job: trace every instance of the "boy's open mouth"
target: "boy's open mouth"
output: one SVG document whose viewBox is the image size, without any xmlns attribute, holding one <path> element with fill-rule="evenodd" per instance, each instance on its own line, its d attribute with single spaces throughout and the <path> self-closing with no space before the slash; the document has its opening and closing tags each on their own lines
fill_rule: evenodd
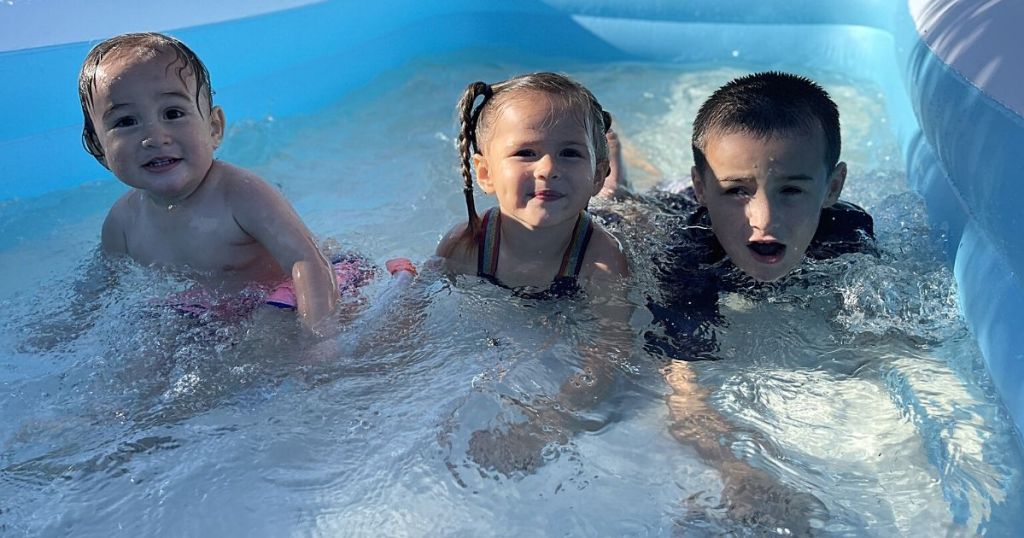
<svg viewBox="0 0 1024 538">
<path fill-rule="evenodd" d="M 166 157 L 162 157 L 160 158 L 156 158 L 144 164 L 143 167 L 149 170 L 156 171 L 162 170 L 172 166 L 181 160 L 181 159 Z"/>
<path fill-rule="evenodd" d="M 782 259 L 786 248 L 785 244 L 777 242 L 750 242 L 747 247 L 753 252 L 756 259 L 765 263 L 775 263 Z"/>
</svg>

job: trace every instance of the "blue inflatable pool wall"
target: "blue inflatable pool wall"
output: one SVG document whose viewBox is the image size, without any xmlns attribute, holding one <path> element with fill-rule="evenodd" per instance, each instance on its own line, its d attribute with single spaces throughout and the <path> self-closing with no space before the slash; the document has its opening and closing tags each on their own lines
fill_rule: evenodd
<svg viewBox="0 0 1024 538">
<path fill-rule="evenodd" d="M 851 77 L 873 81 L 883 90 L 902 148 L 911 185 L 926 200 L 933 228 L 942 234 L 958 282 L 962 308 L 1019 433 L 1024 422 L 1024 267 L 1024 217 L 1018 206 L 1024 199 L 1024 121 L 1024 69 L 1016 27 L 1024 22 L 1024 2 L 1013 0 L 791 0 L 787 2 L 695 0 L 685 2 L 593 0 L 525 0 L 503 4 L 461 0 L 430 3 L 402 0 L 379 2 L 277 0 L 253 6 L 240 0 L 219 1 L 214 8 L 187 0 L 168 19 L 152 20 L 151 13 L 164 12 L 157 3 L 112 0 L 103 12 L 123 14 L 115 19 L 68 0 L 41 1 L 0 5 L 0 111 L 0 200 L 36 196 L 111 176 L 81 149 L 76 77 L 82 59 L 95 41 L 119 32 L 147 30 L 168 31 L 190 44 L 211 68 L 218 100 L 230 114 L 229 121 L 312 113 L 409 59 L 483 46 L 500 46 L 533 54 L 593 61 L 652 61 L 690 64 L 781 63 L 848 73 Z"/>
</svg>

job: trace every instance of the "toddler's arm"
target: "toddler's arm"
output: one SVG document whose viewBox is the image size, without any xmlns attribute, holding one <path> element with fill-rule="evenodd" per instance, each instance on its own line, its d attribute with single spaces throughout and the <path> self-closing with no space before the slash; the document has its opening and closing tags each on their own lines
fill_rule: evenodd
<svg viewBox="0 0 1024 538">
<path fill-rule="evenodd" d="M 316 244 L 309 230 L 280 192 L 258 177 L 246 174 L 231 183 L 229 195 L 232 213 L 241 229 L 262 244 L 285 271 L 291 274 L 297 301 L 297 309 L 303 325 L 316 333 L 318 327 L 335 309 L 339 297 L 334 272 Z"/>
<path fill-rule="evenodd" d="M 110 255 L 128 255 L 124 221 L 127 209 L 128 197 L 132 193 L 128 193 L 120 198 L 111 208 L 103 224 L 101 232 L 101 250 L 103 254 Z"/>
</svg>

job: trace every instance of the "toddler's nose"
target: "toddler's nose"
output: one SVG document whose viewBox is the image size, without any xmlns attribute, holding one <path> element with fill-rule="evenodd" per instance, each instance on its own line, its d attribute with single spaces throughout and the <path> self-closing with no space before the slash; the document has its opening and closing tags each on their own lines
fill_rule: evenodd
<svg viewBox="0 0 1024 538">
<path fill-rule="evenodd" d="M 169 137 L 166 132 L 167 131 L 158 125 L 154 125 L 150 124 L 147 128 L 143 135 L 142 145 L 145 147 L 156 147 L 169 143 Z"/>
</svg>

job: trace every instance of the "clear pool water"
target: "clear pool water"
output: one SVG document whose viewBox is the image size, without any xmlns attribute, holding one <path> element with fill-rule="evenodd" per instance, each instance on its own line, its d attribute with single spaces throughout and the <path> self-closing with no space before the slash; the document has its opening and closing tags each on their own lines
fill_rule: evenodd
<svg viewBox="0 0 1024 538">
<path fill-rule="evenodd" d="M 608 353 L 620 375 L 608 400 L 586 415 L 594 427 L 544 451 L 544 463 L 531 472 L 495 473 L 466 454 L 474 431 L 515 423 L 581 365 L 574 343 L 602 343 L 596 324 L 580 304 L 518 301 L 490 285 L 426 273 L 416 287 L 423 319 L 409 326 L 384 309 L 367 311 L 336 339 L 309 349 L 295 342 L 287 316 L 273 315 L 239 323 L 194 323 L 153 307 L 151 302 L 185 284 L 137 267 L 121 267 L 117 288 L 76 318 L 90 321 L 72 338 L 75 281 L 91 260 L 105 211 L 123 189 L 114 181 L 98 179 L 79 188 L 0 205 L 0 347 L 0 534 L 16 536 L 378 536 L 623 536 L 754 534 L 767 530 L 740 526 L 715 506 L 722 487 L 717 471 L 668 434 L 662 361 L 634 349 Z M 845 196 L 873 213 L 883 258 L 848 257 L 810 267 L 804 283 L 758 304 L 737 296 L 722 297 L 726 323 L 717 329 L 722 360 L 693 364 L 713 403 L 737 427 L 729 447 L 739 457 L 823 501 L 830 514 L 823 535 L 1007 535 L 1022 525 L 1021 447 L 958 311 L 954 281 L 935 246 L 939 232 L 927 229 L 920 200 L 907 191 L 895 138 L 889 129 L 879 90 L 829 72 L 810 72 L 835 96 L 843 116 L 844 158 L 851 166 Z M 454 150 L 454 103 L 465 84 L 543 68 L 565 71 L 588 85 L 617 119 L 619 130 L 662 174 L 632 170 L 639 189 L 686 176 L 689 166 L 689 124 L 700 102 L 719 84 L 742 72 L 718 67 L 551 62 L 482 51 L 416 62 L 309 118 L 233 123 L 219 157 L 254 170 L 283 189 L 313 231 L 380 262 L 396 255 L 425 261 L 442 233 L 464 215 Z M 618 228 L 638 260 L 658 246 L 658 238 Z M 638 265 L 634 292 L 640 307 L 650 276 Z M 381 280 L 365 291 L 370 304 L 385 288 Z"/>
</svg>

